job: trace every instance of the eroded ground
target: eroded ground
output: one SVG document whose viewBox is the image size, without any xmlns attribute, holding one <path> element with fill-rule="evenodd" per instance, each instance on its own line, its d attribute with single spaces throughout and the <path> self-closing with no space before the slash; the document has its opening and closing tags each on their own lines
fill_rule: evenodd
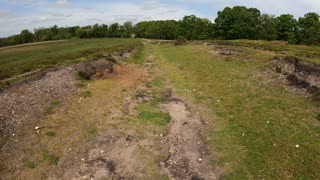
<svg viewBox="0 0 320 180">
<path fill-rule="evenodd" d="M 251 49 L 247 47 L 237 47 L 208 44 L 177 46 L 168 43 L 145 41 L 144 49 L 139 56 L 131 56 L 127 51 L 119 54 L 115 53 L 111 62 L 118 61 L 111 66 L 104 61 L 109 58 L 109 54 L 98 58 L 95 64 L 86 64 L 90 71 L 100 69 L 98 73 L 94 71 L 92 80 L 79 80 L 76 75 L 79 70 L 83 70 L 83 66 L 73 65 L 47 72 L 43 77 L 5 90 L 1 96 L 1 114 L 5 114 L 7 121 L 1 121 L 2 144 L 1 153 L 1 179 L 178 179 L 219 179 L 224 178 L 257 179 L 302 177 L 315 178 L 319 175 L 320 160 L 319 121 L 315 118 L 320 108 L 303 90 L 285 83 L 286 79 L 275 72 L 276 66 L 271 60 L 279 54 L 270 51 Z M 315 82 L 310 87 L 318 84 L 318 78 L 312 78 Z"/>
</svg>

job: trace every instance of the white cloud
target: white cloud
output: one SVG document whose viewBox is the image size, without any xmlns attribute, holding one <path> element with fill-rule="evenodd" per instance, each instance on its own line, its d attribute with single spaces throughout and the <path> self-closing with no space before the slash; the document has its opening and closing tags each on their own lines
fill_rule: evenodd
<svg viewBox="0 0 320 180">
<path fill-rule="evenodd" d="M 80 25 L 78 26 L 92 25 L 96 23 L 103 24 L 110 24 L 116 22 L 123 23 L 127 21 L 131 21 L 134 23 L 147 20 L 179 19 L 188 14 L 196 14 L 196 12 L 162 3 L 156 0 L 148 1 L 143 1 L 146 3 L 121 2 L 105 3 L 101 2 L 97 2 L 84 5 L 78 4 L 71 4 L 69 1 L 63 0 L 54 1 L 54 5 L 52 2 L 44 2 L 40 0 L 33 0 L 36 1 L 40 1 L 46 4 L 33 4 L 32 7 L 36 12 L 28 14 L 21 14 L 9 20 L 0 21 L 0 37 L 6 36 L 19 33 L 23 29 L 28 29 L 33 30 L 34 28 L 45 27 L 49 27 L 56 24 L 59 26 L 73 26 Z"/>
</svg>

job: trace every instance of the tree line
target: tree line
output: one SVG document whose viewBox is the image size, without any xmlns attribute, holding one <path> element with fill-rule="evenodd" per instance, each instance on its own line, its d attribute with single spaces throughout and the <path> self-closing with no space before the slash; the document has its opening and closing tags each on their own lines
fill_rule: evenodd
<svg viewBox="0 0 320 180">
<path fill-rule="evenodd" d="M 320 25 L 319 14 L 312 12 L 306 14 L 302 17 L 295 19 L 293 15 L 287 14 L 283 14 L 277 17 L 269 14 L 263 14 L 256 8 L 249 8 L 242 6 L 237 6 L 233 7 L 227 7 L 223 10 L 218 12 L 218 16 L 213 23 L 208 19 L 196 17 L 195 15 L 186 16 L 182 19 L 178 21 L 174 20 L 148 21 L 140 22 L 134 25 L 130 21 L 123 24 L 115 23 L 110 25 L 100 24 L 96 24 L 92 26 L 78 27 L 80 26 L 70 27 L 61 27 L 55 26 L 48 28 L 43 28 L 35 29 L 33 33 L 28 30 L 23 30 L 20 34 L 11 36 L 6 38 L 0 38 L 0 47 L 19 44 L 34 42 L 79 38 L 139 38 L 162 39 L 171 40 L 175 39 L 179 36 L 182 36 L 189 40 L 225 39 L 228 40 L 235 39 L 270 40 L 277 40 L 286 41 L 291 44 L 320 45 Z"/>
</svg>

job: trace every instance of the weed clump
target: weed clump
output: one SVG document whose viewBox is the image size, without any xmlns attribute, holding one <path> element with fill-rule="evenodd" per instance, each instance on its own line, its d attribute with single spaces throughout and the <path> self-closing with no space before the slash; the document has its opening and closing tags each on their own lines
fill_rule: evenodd
<svg viewBox="0 0 320 180">
<path fill-rule="evenodd" d="M 86 130 L 88 135 L 91 136 L 95 136 L 97 133 L 97 128 L 90 126 L 91 127 L 87 127 Z"/>
<path fill-rule="evenodd" d="M 92 92 L 88 90 L 83 92 L 82 93 L 81 91 L 80 96 L 85 98 L 88 97 L 92 96 Z"/>
<path fill-rule="evenodd" d="M 25 161 L 24 164 L 25 167 L 32 169 L 36 168 L 36 166 L 34 162 L 30 161 Z"/>
<path fill-rule="evenodd" d="M 43 154 L 43 158 L 51 165 L 57 165 L 59 161 L 59 157 L 56 155 L 52 153 L 47 152 L 49 151 L 44 151 Z"/>
<path fill-rule="evenodd" d="M 51 101 L 50 104 L 46 110 L 46 111 L 48 114 L 52 114 L 54 109 L 54 108 L 61 104 L 61 101 L 57 99 L 55 99 Z"/>
<path fill-rule="evenodd" d="M 82 81 L 80 82 L 79 82 L 75 84 L 76 86 L 76 87 L 80 88 L 84 88 L 88 85 L 83 81 Z"/>
<path fill-rule="evenodd" d="M 175 42 L 175 45 L 183 45 L 187 44 L 187 39 L 186 38 L 182 36 L 178 36 Z"/>
<path fill-rule="evenodd" d="M 56 132 L 52 131 L 48 131 L 47 133 L 46 131 L 46 135 L 50 137 L 54 137 L 56 134 Z"/>
</svg>

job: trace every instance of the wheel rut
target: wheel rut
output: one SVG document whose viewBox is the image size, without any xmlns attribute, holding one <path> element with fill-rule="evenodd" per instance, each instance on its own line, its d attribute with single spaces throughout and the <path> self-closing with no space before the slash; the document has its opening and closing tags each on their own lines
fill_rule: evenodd
<svg viewBox="0 0 320 180">
<path fill-rule="evenodd" d="M 166 172 L 170 179 L 217 179 L 215 174 L 214 169 L 210 162 L 210 156 L 208 152 L 207 146 L 204 140 L 201 132 L 205 127 L 200 114 L 192 114 L 189 106 L 182 101 L 178 99 L 173 99 L 167 103 L 160 106 L 163 110 L 168 112 L 172 118 L 168 128 L 168 134 L 165 138 L 165 142 L 167 146 L 169 151 L 169 155 L 165 161 L 161 163 L 162 167 Z"/>
</svg>

